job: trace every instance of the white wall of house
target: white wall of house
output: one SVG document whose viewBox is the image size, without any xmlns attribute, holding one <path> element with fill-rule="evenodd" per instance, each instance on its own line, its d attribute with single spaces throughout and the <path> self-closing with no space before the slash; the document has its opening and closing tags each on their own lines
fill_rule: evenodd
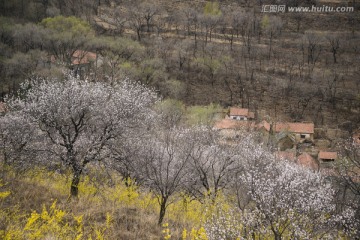
<svg viewBox="0 0 360 240">
<path fill-rule="evenodd" d="M 247 121 L 249 119 L 245 116 L 232 115 L 231 114 L 230 119 L 239 120 L 243 120 Z"/>
<path fill-rule="evenodd" d="M 304 133 L 298 133 L 294 136 L 296 136 L 296 140 L 302 142 L 300 141 L 309 140 L 313 141 L 313 136 L 312 134 Z"/>
</svg>

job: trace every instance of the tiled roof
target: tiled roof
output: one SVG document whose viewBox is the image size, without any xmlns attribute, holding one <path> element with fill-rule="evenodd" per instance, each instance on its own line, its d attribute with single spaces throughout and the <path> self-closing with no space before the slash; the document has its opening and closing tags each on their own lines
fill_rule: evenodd
<svg viewBox="0 0 360 240">
<path fill-rule="evenodd" d="M 243 108 L 231 107 L 230 110 L 230 116 L 248 116 L 249 114 L 249 109 L 245 108 Z"/>
<path fill-rule="evenodd" d="M 337 158 L 337 152 L 332 152 L 320 151 L 318 155 L 318 158 L 321 159 L 331 159 L 336 160 Z"/>
<path fill-rule="evenodd" d="M 314 124 L 312 123 L 291 123 L 288 122 L 284 123 L 273 123 L 273 127 L 275 131 L 275 132 L 279 132 L 286 131 L 294 133 L 306 133 L 310 134 L 314 133 Z M 259 129 L 263 128 L 267 130 L 268 131 L 270 131 L 270 123 L 268 123 L 268 122 L 264 120 L 258 124 L 257 127 Z"/>
<path fill-rule="evenodd" d="M 223 119 L 221 120 L 216 122 L 214 126 L 217 129 L 229 129 L 254 128 L 255 126 L 254 122 L 250 121 L 240 121 L 229 119 Z"/>
<path fill-rule="evenodd" d="M 310 168 L 314 170 L 318 170 L 318 166 L 319 167 L 315 159 L 307 153 L 302 153 L 302 154 L 298 156 L 297 161 L 298 164 L 308 168 Z"/>
<path fill-rule="evenodd" d="M 96 60 L 97 56 L 96 53 L 80 50 L 76 50 L 73 54 L 71 58 L 71 63 L 72 65 L 87 64 Z M 58 59 L 53 55 L 51 55 L 50 58 L 51 63 L 56 63 Z"/>
<path fill-rule="evenodd" d="M 96 60 L 96 53 L 83 51 L 81 50 L 76 50 L 72 56 L 72 64 L 75 65 L 82 64 L 86 64 Z"/>
<path fill-rule="evenodd" d="M 314 132 L 314 123 L 275 123 L 274 126 L 275 132 L 288 131 L 288 132 L 297 133 L 304 133 L 313 134 Z"/>
<path fill-rule="evenodd" d="M 270 131 L 270 125 L 267 121 L 263 120 L 263 121 L 257 124 L 256 128 L 259 129 L 264 128 L 266 131 Z"/>
</svg>

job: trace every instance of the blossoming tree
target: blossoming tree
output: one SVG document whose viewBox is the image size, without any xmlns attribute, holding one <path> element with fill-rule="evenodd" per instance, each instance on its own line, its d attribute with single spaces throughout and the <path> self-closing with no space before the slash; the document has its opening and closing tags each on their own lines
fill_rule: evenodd
<svg viewBox="0 0 360 240">
<path fill-rule="evenodd" d="M 131 134 L 132 129 L 140 128 L 153 115 L 150 107 L 157 99 L 156 94 L 143 86 L 126 80 L 111 85 L 106 83 L 82 81 L 69 74 L 63 80 L 49 79 L 38 79 L 23 85 L 23 95 L 6 100 L 12 114 L 6 114 L 3 118 L 10 118 L 10 122 L 16 116 L 26 116 L 24 123 L 18 121 L 17 128 L 21 128 L 30 124 L 35 128 L 33 139 L 26 148 L 36 150 L 36 159 L 39 163 L 66 166 L 72 171 L 72 178 L 70 194 L 76 197 L 78 193 L 78 186 L 82 173 L 88 164 L 95 161 L 106 161 L 111 153 L 110 149 L 115 140 L 124 139 Z M 4 130 L 8 126 L 2 126 Z"/>
</svg>

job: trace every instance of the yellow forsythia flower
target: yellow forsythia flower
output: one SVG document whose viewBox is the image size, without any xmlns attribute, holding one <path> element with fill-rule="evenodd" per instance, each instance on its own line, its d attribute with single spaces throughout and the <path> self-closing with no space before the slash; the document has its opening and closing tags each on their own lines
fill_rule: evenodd
<svg viewBox="0 0 360 240">
<path fill-rule="evenodd" d="M 182 233 L 182 240 L 186 240 L 187 238 L 187 231 L 185 227 Z"/>
</svg>

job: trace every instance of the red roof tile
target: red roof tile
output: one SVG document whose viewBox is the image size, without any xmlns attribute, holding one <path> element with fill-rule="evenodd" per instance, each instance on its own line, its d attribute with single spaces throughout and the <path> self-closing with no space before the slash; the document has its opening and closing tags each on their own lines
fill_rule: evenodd
<svg viewBox="0 0 360 240">
<path fill-rule="evenodd" d="M 75 65 L 82 64 L 86 64 L 96 60 L 96 53 L 79 50 L 76 50 L 72 56 L 72 64 Z"/>
<path fill-rule="evenodd" d="M 231 107 L 230 110 L 230 116 L 248 116 L 249 112 L 249 110 L 245 108 L 243 108 Z"/>
<path fill-rule="evenodd" d="M 263 121 L 257 124 L 256 128 L 259 129 L 264 128 L 266 131 L 270 131 L 270 125 L 267 121 L 263 120 Z"/>
<path fill-rule="evenodd" d="M 314 124 L 312 123 L 274 123 L 273 126 L 276 132 L 286 131 L 294 133 L 306 133 L 310 134 L 314 133 Z M 258 124 L 257 127 L 259 129 L 263 128 L 267 130 L 268 131 L 270 131 L 270 123 L 268 123 L 268 122 L 264 120 Z"/>
<path fill-rule="evenodd" d="M 336 160 L 337 158 L 337 152 L 332 152 L 320 151 L 318 155 L 318 158 L 321 159 L 329 159 Z"/>
<path fill-rule="evenodd" d="M 275 132 L 288 131 L 288 132 L 297 133 L 304 133 L 313 134 L 314 132 L 314 123 L 275 123 L 274 126 Z"/>
<path fill-rule="evenodd" d="M 76 50 L 73 54 L 71 60 L 71 64 L 75 65 L 82 64 L 86 64 L 95 61 L 97 56 L 96 53 L 84 51 L 82 50 Z M 57 61 L 57 60 L 56 56 L 52 55 L 50 56 L 50 60 L 52 63 L 56 63 Z"/>
</svg>

